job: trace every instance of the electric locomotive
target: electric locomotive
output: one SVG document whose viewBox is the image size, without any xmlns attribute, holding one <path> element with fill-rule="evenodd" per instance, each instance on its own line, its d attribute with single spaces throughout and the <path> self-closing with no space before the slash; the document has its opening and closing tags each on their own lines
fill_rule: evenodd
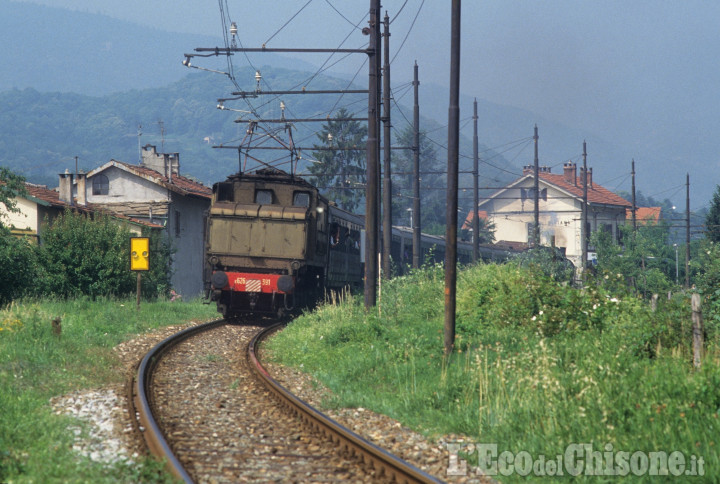
<svg viewBox="0 0 720 484">
<path fill-rule="evenodd" d="M 265 168 L 252 173 L 238 173 L 214 185 L 212 203 L 208 216 L 206 235 L 206 287 L 209 298 L 217 303 L 218 311 L 226 317 L 246 313 L 265 313 L 280 315 L 295 308 L 311 306 L 328 291 L 362 286 L 363 273 L 361 244 L 364 218 L 342 210 L 318 193 L 318 189 L 299 177 L 273 168 Z"/>
</svg>

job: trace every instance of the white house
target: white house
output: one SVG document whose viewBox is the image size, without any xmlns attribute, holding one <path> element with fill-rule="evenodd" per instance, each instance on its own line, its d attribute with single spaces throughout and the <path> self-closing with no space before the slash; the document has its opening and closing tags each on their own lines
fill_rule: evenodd
<svg viewBox="0 0 720 484">
<path fill-rule="evenodd" d="M 147 145 L 142 150 L 142 164 L 135 165 L 113 160 L 85 174 L 79 174 L 75 177 L 71 174 L 60 174 L 60 201 L 72 201 L 81 206 L 88 206 L 135 219 L 162 226 L 173 249 L 173 273 L 171 282 L 176 292 L 187 297 L 194 297 L 202 294 L 203 286 L 205 213 L 209 210 L 212 192 L 210 188 L 179 174 L 179 154 L 157 153 L 155 146 Z"/>
<path fill-rule="evenodd" d="M 0 205 L 0 214 L 3 224 L 9 227 L 12 234 L 19 237 L 31 237 L 35 242 L 41 241 L 44 226 L 60 215 L 67 209 L 88 214 L 92 216 L 97 210 L 88 205 L 80 206 L 75 203 L 61 200 L 59 191 L 45 186 L 25 182 L 26 195 L 15 197 L 17 212 L 8 211 Z M 120 223 L 125 224 L 133 234 L 140 234 L 143 228 L 157 229 L 162 227 L 158 225 L 117 214 L 107 213 Z M 60 176 L 69 176 L 64 174 Z"/>
<path fill-rule="evenodd" d="M 581 232 L 584 170 L 580 169 L 579 177 L 575 163 L 564 163 L 562 174 L 552 174 L 550 167 L 542 167 L 539 171 L 539 218 L 541 245 L 554 246 L 564 251 L 567 258 L 579 268 L 582 256 Z M 523 172 L 523 176 L 480 203 L 477 210 L 487 211 L 489 222 L 495 225 L 495 240 L 502 241 L 528 243 L 532 241 L 534 222 L 534 170 L 532 166 L 525 166 Z M 626 210 L 631 204 L 618 195 L 592 182 L 592 169 L 588 169 L 587 177 L 588 223 L 587 235 L 598 230 L 608 231 L 617 239 L 619 232 L 619 226 L 625 222 Z"/>
<path fill-rule="evenodd" d="M 52 219 L 64 210 L 67 204 L 59 200 L 59 193 L 44 186 L 26 183 L 25 187 L 28 194 L 13 199 L 19 212 L 4 211 L 4 207 L 0 207 L 0 212 L 3 224 L 7 225 L 15 236 L 30 236 L 37 242 L 44 221 Z"/>
</svg>

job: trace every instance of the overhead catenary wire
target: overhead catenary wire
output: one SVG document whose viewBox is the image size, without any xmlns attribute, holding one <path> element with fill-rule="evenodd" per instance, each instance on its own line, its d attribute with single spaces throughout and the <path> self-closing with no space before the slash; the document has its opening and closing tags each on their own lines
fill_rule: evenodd
<svg viewBox="0 0 720 484">
<path fill-rule="evenodd" d="M 293 15 L 274 33 L 262 44 L 266 45 L 289 24 L 309 5 L 311 4 L 313 0 L 309 0 Z"/>
<path fill-rule="evenodd" d="M 275 32 L 266 40 L 264 44 L 268 44 L 273 39 L 293 21 L 313 0 L 310 0 L 304 4 Z M 326 0 L 326 3 L 340 16 L 353 27 L 353 31 L 357 31 L 362 20 L 358 23 L 354 23 L 330 2 Z M 273 101 L 271 99 L 258 105 L 245 98 L 245 102 L 256 117 L 261 118 L 258 114 L 258 109 Z M 307 80 L 309 84 L 319 73 L 324 71 L 329 60 L 333 56 L 331 55 L 319 69 L 311 76 Z M 414 18 L 411 27 L 404 37 L 407 39 L 424 4 L 423 0 Z M 401 7 L 398 13 L 393 17 L 393 21 L 398 18 L 408 2 L 406 0 Z M 253 69 L 258 70 L 253 64 L 246 52 L 244 52 L 246 60 Z M 333 110 L 338 108 L 342 95 L 341 95 L 333 106 Z M 367 18 L 367 14 L 363 14 L 363 19 Z M 267 82 L 264 78 L 262 83 L 267 84 Z M 352 32 L 344 39 L 348 39 Z M 226 38 L 225 28 L 223 33 Z M 362 65 L 358 70 L 358 72 L 362 69 Z M 231 59 L 229 64 L 233 65 Z M 367 62 L 366 58 L 363 64 Z"/>
<path fill-rule="evenodd" d="M 414 18 L 409 29 L 408 30 L 400 45 L 396 51 L 390 62 L 391 65 L 401 50 L 408 38 L 423 7 L 425 0 L 422 1 Z"/>
<path fill-rule="evenodd" d="M 256 118 L 260 119 L 261 117 L 258 112 L 259 109 L 279 99 L 279 95 L 258 105 L 254 105 L 249 99 L 245 98 L 244 101 L 248 105 L 249 109 Z M 313 74 L 302 82 L 292 88 L 305 87 L 322 72 L 329 67 L 325 67 L 334 54 L 331 54 L 321 67 Z M 308 2 L 279 29 L 268 41 L 276 35 L 281 30 L 291 22 L 310 2 Z M 248 63 L 257 73 L 259 71 L 247 54 L 247 52 L 243 52 Z M 342 98 L 342 94 L 334 105 L 333 110 L 337 108 Z M 352 33 L 352 32 L 345 37 L 340 45 L 341 47 L 343 45 Z M 262 82 L 266 85 L 271 88 L 267 80 L 263 78 Z M 363 65 L 368 61 L 366 58 L 365 60 L 358 70 L 358 74 Z M 289 113 L 293 113 L 290 107 L 286 107 Z M 362 20 L 353 26 L 358 27 Z M 351 85 L 354 79 L 354 77 L 348 84 Z M 340 62 L 343 59 L 341 59 L 336 62 Z M 364 14 L 363 19 L 367 16 Z M 240 42 L 241 48 L 242 46 L 242 42 Z"/>
<path fill-rule="evenodd" d="M 266 40 L 265 44 L 269 43 L 276 35 L 291 23 L 312 1 L 308 1 L 294 14 L 272 35 Z M 257 105 L 247 98 L 245 101 L 254 117 L 260 118 L 258 110 L 277 99 L 277 97 Z M 332 53 L 318 70 L 306 80 L 305 84 L 310 83 L 321 72 L 325 70 L 328 62 L 333 55 Z M 356 31 L 362 21 L 354 24 L 330 3 L 326 1 L 330 7 L 334 10 L 353 26 L 353 31 Z M 230 45 L 227 39 L 227 25 L 228 21 L 225 17 L 225 12 L 220 5 L 223 15 L 224 26 L 223 31 L 226 46 Z M 340 95 L 330 111 L 328 115 L 338 108 L 343 95 Z M 247 62 L 254 70 L 259 71 L 253 64 L 246 52 L 244 52 Z M 424 4 L 423 0 L 413 20 L 412 24 L 413 26 Z M 362 64 L 349 84 L 350 86 L 359 73 L 362 68 Z M 232 69 L 232 63 L 231 56 L 228 54 L 229 69 Z M 352 32 L 342 40 L 341 47 L 352 33 Z M 410 29 L 406 34 L 404 39 L 407 39 L 412 29 L 412 25 Z M 263 79 L 263 84 L 270 86 L 266 79 Z M 407 0 L 400 9 L 401 12 L 407 4 Z M 394 16 L 393 21 L 399 17 L 400 12 Z M 368 61 L 365 58 L 363 65 Z M 236 85 L 233 75 L 231 77 Z M 364 14 L 363 19 L 368 15 Z M 308 137 L 312 136 L 311 133 Z"/>
<path fill-rule="evenodd" d="M 332 4 L 329 0 L 325 0 L 326 3 L 342 18 L 351 25 L 352 25 L 354 29 L 359 29 L 358 25 L 355 24 L 350 20 Z"/>
<path fill-rule="evenodd" d="M 489 162 L 516 147 L 519 145 L 515 145 L 501 153 L 496 153 L 489 158 L 484 156 L 481 160 L 482 163 L 492 168 L 515 176 L 519 176 L 518 172 L 509 170 Z M 270 36 L 266 42 L 267 43 L 277 36 L 279 32 L 288 26 L 312 1 L 308 1 L 283 24 L 283 26 Z M 246 102 L 255 116 L 260 118 L 258 110 L 274 101 L 277 97 L 270 100 L 266 100 L 262 103 L 258 104 L 246 99 Z M 339 15 L 352 26 L 352 31 L 357 31 L 361 22 L 355 23 L 351 21 L 330 2 L 326 0 L 326 3 Z M 333 55 L 332 53 L 319 69 L 312 75 L 306 79 L 308 83 L 312 82 L 317 76 L 320 73 L 327 69 L 328 62 Z M 404 86 L 402 86 L 403 92 L 400 96 L 395 95 L 392 97 L 393 101 L 398 108 L 398 99 L 401 98 L 409 92 L 409 88 L 412 84 L 408 83 Z M 405 40 L 409 36 L 417 18 L 421 12 L 424 4 L 424 0 L 422 1 L 414 17 L 411 27 L 405 35 Z M 332 109 L 327 112 L 329 116 L 341 103 L 343 95 L 339 95 L 337 100 L 333 105 Z M 427 139 L 441 149 L 446 150 L 446 146 L 428 137 Z M 362 69 L 362 64 L 348 84 L 351 85 L 354 80 Z M 318 131 L 306 135 L 305 140 L 313 136 L 317 136 Z M 526 143 L 513 160 L 520 156 L 527 145 Z M 257 70 L 249 58 L 245 52 L 248 63 L 256 70 Z M 349 38 L 350 34 L 348 34 L 340 45 L 342 46 L 347 39 Z M 269 87 L 268 79 L 263 79 L 263 83 Z M 400 111 L 409 125 L 409 121 L 400 108 Z M 397 19 L 401 12 L 399 12 L 393 17 L 393 21 Z M 403 3 L 400 11 L 404 9 L 408 2 Z M 469 159 L 469 155 L 461 155 L 462 158 Z M 469 123 L 472 118 L 468 118 L 465 124 Z M 364 58 L 363 65 L 368 61 Z M 484 153 L 492 149 L 488 148 Z M 291 108 L 287 108 L 289 112 Z M 328 121 L 333 121 L 329 118 Z"/>
</svg>

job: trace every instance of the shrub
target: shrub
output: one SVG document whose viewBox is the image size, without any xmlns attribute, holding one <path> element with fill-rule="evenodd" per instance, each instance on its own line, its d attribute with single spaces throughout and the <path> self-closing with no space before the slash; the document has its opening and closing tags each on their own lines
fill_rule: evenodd
<svg viewBox="0 0 720 484">
<path fill-rule="evenodd" d="M 64 214 L 56 219 L 46 227 L 43 234 L 40 254 L 46 271 L 45 281 L 48 292 L 64 297 L 84 294 L 94 298 L 101 295 L 124 295 L 132 293 L 136 289 L 134 276 L 129 270 L 128 252 L 130 232 L 127 227 L 120 226 L 108 216 L 99 216 L 92 218 L 66 210 Z"/>
<path fill-rule="evenodd" d="M 150 265 L 150 269 L 142 274 L 142 296 L 146 299 L 154 299 L 158 297 L 166 297 L 170 295 L 172 269 L 171 268 L 171 259 L 174 252 L 163 233 L 156 231 L 148 231 L 148 233 L 143 232 L 143 236 L 149 237 Z"/>
<path fill-rule="evenodd" d="M 4 305 L 16 298 L 34 291 L 37 284 L 38 268 L 36 249 L 27 239 L 19 239 L 13 236 L 6 229 L 0 228 L 0 268 L 0 305 Z"/>
<path fill-rule="evenodd" d="M 541 332 L 546 335 L 552 335 L 564 330 L 574 330 L 602 324 L 601 313 L 609 301 L 597 291 L 589 291 L 585 292 L 565 286 L 547 274 L 539 266 L 518 267 L 512 264 L 478 266 L 462 273 L 463 280 L 458 295 L 457 309 L 460 331 L 474 334 L 488 326 L 523 327 Z"/>
<path fill-rule="evenodd" d="M 515 257 L 515 261 L 522 267 L 536 266 L 546 275 L 559 282 L 572 283 L 575 269 L 571 261 L 566 258 L 558 249 L 551 247 L 537 247 L 522 253 Z"/>
</svg>

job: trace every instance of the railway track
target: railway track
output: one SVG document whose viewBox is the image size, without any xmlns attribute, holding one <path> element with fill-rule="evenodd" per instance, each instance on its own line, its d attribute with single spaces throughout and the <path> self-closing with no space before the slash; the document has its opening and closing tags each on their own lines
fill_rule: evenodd
<svg viewBox="0 0 720 484">
<path fill-rule="evenodd" d="M 263 338 L 278 328 L 232 325 L 220 320 L 184 330 L 156 345 L 143 359 L 128 391 L 135 412 L 137 428 L 153 454 L 164 459 L 172 472 L 186 482 L 228 482 L 285 480 L 327 482 L 352 480 L 358 482 L 436 482 L 440 481 L 378 447 L 303 402 L 273 379 L 258 360 L 258 346 Z"/>
</svg>

